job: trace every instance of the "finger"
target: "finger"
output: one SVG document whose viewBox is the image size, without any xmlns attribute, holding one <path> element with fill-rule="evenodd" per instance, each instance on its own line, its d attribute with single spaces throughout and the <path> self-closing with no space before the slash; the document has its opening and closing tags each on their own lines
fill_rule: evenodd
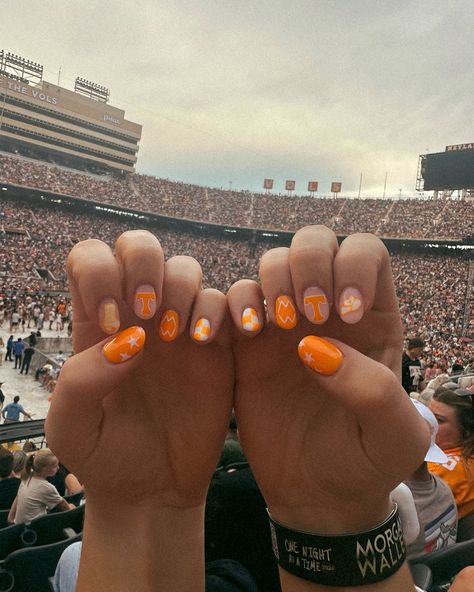
<svg viewBox="0 0 474 592">
<path fill-rule="evenodd" d="M 373 308 L 382 312 L 393 311 L 398 309 L 390 263 L 390 257 L 384 244 L 376 237 L 370 234 L 354 234 L 346 238 L 342 243 L 334 261 L 334 290 L 335 300 L 339 315 L 344 322 L 352 324 L 357 323 L 367 311 Z"/>
<path fill-rule="evenodd" d="M 102 402 L 105 397 L 127 378 L 137 367 L 145 341 L 145 333 L 141 327 L 134 326 L 126 329 L 110 340 L 105 340 L 71 357 L 63 365 L 46 420 L 46 431 L 48 443 L 52 448 L 59 451 L 71 448 L 71 441 L 83 444 L 87 442 L 95 443 L 103 416 Z"/>
<path fill-rule="evenodd" d="M 185 256 L 176 256 L 171 258 L 165 263 L 163 289 L 163 298 L 157 330 L 161 340 L 168 342 L 173 341 L 184 331 L 191 316 L 194 302 L 201 289 L 202 279 L 202 270 L 199 264 L 194 258 Z"/>
<path fill-rule="evenodd" d="M 200 292 L 197 297 L 195 303 L 191 321 L 190 334 L 192 338 L 196 343 L 205 344 L 212 342 L 217 336 L 222 326 L 227 309 L 227 302 L 224 294 L 217 290 L 209 288 Z"/>
<path fill-rule="evenodd" d="M 139 319 L 149 319 L 153 317 L 161 302 L 164 258 L 161 246 L 157 238 L 149 232 L 144 230 L 136 230 L 123 233 L 116 242 L 116 255 L 120 264 L 125 286 L 125 295 L 127 303 Z"/>
<path fill-rule="evenodd" d="M 261 258 L 259 272 L 263 292 L 267 305 L 267 310 L 270 321 L 283 329 L 290 330 L 296 326 L 298 318 L 297 312 L 294 301 L 294 293 L 293 289 L 289 263 L 289 248 L 280 247 L 266 252 Z"/>
<path fill-rule="evenodd" d="M 67 261 L 67 270 L 70 289 L 73 297 L 74 317 L 75 324 L 91 321 L 97 323 L 105 334 L 114 334 L 120 328 L 120 319 L 119 304 L 122 300 L 122 286 L 119 266 L 109 246 L 101 241 L 93 239 L 77 243 L 70 252 Z"/>
<path fill-rule="evenodd" d="M 308 367 L 314 381 L 332 398 L 353 413 L 358 422 L 366 453 L 376 466 L 390 470 L 390 462 L 386 459 L 398 459 L 412 470 L 416 469 L 422 462 L 428 448 L 430 435 L 427 425 L 415 408 L 394 374 L 385 366 L 365 356 L 356 350 L 336 340 L 328 340 L 313 336 L 306 336 L 299 344 L 298 353 L 304 364 Z"/>
<path fill-rule="evenodd" d="M 295 295 L 296 303 L 299 310 L 311 322 L 315 324 L 323 324 L 328 319 L 333 300 L 333 261 L 338 249 L 337 236 L 328 228 L 321 226 L 308 226 L 298 231 L 293 237 L 289 257 L 292 281 Z"/>
<path fill-rule="evenodd" d="M 256 282 L 249 280 L 240 280 L 231 286 L 227 294 L 227 301 L 232 320 L 235 326 L 239 332 L 247 336 L 254 336 L 258 334 L 264 326 L 265 317 L 265 313 L 262 290 Z"/>
</svg>

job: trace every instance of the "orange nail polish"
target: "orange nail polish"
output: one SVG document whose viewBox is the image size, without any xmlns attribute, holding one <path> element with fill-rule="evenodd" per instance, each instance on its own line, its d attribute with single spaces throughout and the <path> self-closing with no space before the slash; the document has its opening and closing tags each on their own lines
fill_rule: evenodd
<svg viewBox="0 0 474 592">
<path fill-rule="evenodd" d="M 195 326 L 193 334 L 193 338 L 197 341 L 202 342 L 208 340 L 211 332 L 211 328 L 209 320 L 204 318 L 200 318 L 197 322 Z"/>
<path fill-rule="evenodd" d="M 305 290 L 303 297 L 303 301 L 305 314 L 309 321 L 315 324 L 320 324 L 325 323 L 329 315 L 329 304 L 326 296 L 322 290 L 318 287 L 310 287 Z"/>
<path fill-rule="evenodd" d="M 275 311 L 276 321 L 279 327 L 287 330 L 292 329 L 296 326 L 297 322 L 296 310 L 293 302 L 291 298 L 287 295 L 283 295 L 278 297 L 275 303 Z"/>
<path fill-rule="evenodd" d="M 163 314 L 160 321 L 159 330 L 159 335 L 160 339 L 166 342 L 172 341 L 178 336 L 179 328 L 179 315 L 175 310 L 167 309 Z"/>
<path fill-rule="evenodd" d="M 244 309 L 241 317 L 241 321 L 243 329 L 250 332 L 254 332 L 259 330 L 262 326 L 255 309 L 251 307 L 248 307 Z"/>
<path fill-rule="evenodd" d="M 155 314 L 156 308 L 156 294 L 154 288 L 150 285 L 142 285 L 136 291 L 134 299 L 134 309 L 137 316 L 143 319 L 149 319 Z"/>
<path fill-rule="evenodd" d="M 298 355 L 305 365 L 317 372 L 323 375 L 333 375 L 339 368 L 343 359 L 343 353 L 332 343 L 319 337 L 313 336 L 307 336 L 301 340 L 298 346 Z"/>
<path fill-rule="evenodd" d="M 103 347 L 103 353 L 108 360 L 113 363 L 122 363 L 135 356 L 143 347 L 145 343 L 145 331 L 139 326 L 131 326 L 118 334 Z"/>
</svg>

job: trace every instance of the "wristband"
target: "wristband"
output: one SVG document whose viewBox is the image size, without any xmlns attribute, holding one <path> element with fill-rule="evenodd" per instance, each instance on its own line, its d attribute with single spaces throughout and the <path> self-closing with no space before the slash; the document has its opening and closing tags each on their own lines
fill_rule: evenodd
<svg viewBox="0 0 474 592">
<path fill-rule="evenodd" d="M 337 535 L 319 535 L 291 529 L 277 522 L 269 514 L 273 550 L 280 566 L 290 573 L 303 579 L 327 586 L 346 587 L 370 584 L 386 579 L 397 571 L 405 561 L 406 553 L 401 522 L 396 504 L 393 510 L 385 521 L 366 532 Z"/>
</svg>

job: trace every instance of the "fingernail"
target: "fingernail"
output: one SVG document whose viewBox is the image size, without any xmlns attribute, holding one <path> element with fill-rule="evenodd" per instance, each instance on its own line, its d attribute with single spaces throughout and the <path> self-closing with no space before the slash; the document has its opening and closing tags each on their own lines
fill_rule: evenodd
<svg viewBox="0 0 474 592">
<path fill-rule="evenodd" d="M 342 352 L 332 343 L 319 337 L 313 336 L 307 336 L 301 340 L 298 346 L 298 354 L 303 363 L 310 368 L 320 374 L 325 375 L 331 375 L 335 373 L 341 365 L 343 358 Z"/>
<path fill-rule="evenodd" d="M 294 304 L 290 296 L 284 295 L 278 297 L 275 303 L 275 309 L 276 321 L 279 327 L 287 330 L 292 329 L 296 326 L 297 322 L 296 311 Z"/>
<path fill-rule="evenodd" d="M 303 297 L 305 314 L 309 321 L 315 324 L 320 324 L 325 323 L 329 315 L 329 304 L 325 293 L 318 287 L 310 287 L 305 290 Z"/>
<path fill-rule="evenodd" d="M 145 331 L 139 326 L 131 326 L 118 334 L 103 347 L 103 353 L 108 360 L 113 363 L 122 363 L 135 356 L 143 347 L 145 343 Z"/>
<path fill-rule="evenodd" d="M 354 324 L 361 320 L 364 313 L 364 310 L 361 293 L 356 288 L 348 287 L 342 292 L 339 303 L 339 313 L 342 320 L 349 324 Z"/>
<path fill-rule="evenodd" d="M 102 302 L 99 309 L 99 323 L 103 331 L 110 334 L 116 333 L 120 327 L 120 319 L 118 306 L 115 300 L 109 299 Z"/>
<path fill-rule="evenodd" d="M 197 322 L 194 328 L 193 337 L 196 341 L 202 342 L 208 340 L 211 332 L 211 328 L 209 320 L 205 318 L 200 318 Z"/>
<path fill-rule="evenodd" d="M 171 309 L 167 309 L 163 314 L 160 321 L 159 330 L 159 336 L 161 340 L 168 342 L 173 341 L 177 337 L 179 330 L 179 314 L 175 311 Z"/>
<path fill-rule="evenodd" d="M 257 313 L 255 309 L 251 307 L 244 308 L 241 319 L 242 327 L 245 331 L 253 332 L 258 331 L 262 325 L 258 317 Z"/>
<path fill-rule="evenodd" d="M 154 288 L 150 285 L 141 285 L 136 291 L 134 299 L 134 311 L 137 316 L 143 319 L 148 319 L 152 318 L 156 311 L 156 294 Z"/>
</svg>

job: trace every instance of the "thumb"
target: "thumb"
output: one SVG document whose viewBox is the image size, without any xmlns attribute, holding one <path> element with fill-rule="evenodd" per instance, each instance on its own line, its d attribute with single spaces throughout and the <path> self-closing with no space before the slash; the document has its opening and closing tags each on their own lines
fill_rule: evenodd
<svg viewBox="0 0 474 592">
<path fill-rule="evenodd" d="M 416 409 L 395 375 L 389 368 L 339 341 L 312 336 L 307 336 L 300 341 L 298 348 L 298 353 L 302 361 L 311 371 L 313 378 L 329 397 L 334 399 L 354 416 L 359 425 L 361 441 L 368 456 L 380 470 L 390 474 L 402 471 L 402 479 L 421 465 L 423 461 L 430 442 L 430 434 L 428 426 Z"/>
<path fill-rule="evenodd" d="M 62 366 L 45 424 L 45 431 L 48 445 L 59 453 L 64 446 L 76 446 L 82 441 L 86 442 L 91 435 L 97 435 L 97 430 L 103 419 L 103 411 L 102 400 L 125 380 L 138 366 L 145 340 L 145 332 L 140 326 L 132 326 L 115 335 L 113 339 L 109 338 L 73 356 Z"/>
</svg>

